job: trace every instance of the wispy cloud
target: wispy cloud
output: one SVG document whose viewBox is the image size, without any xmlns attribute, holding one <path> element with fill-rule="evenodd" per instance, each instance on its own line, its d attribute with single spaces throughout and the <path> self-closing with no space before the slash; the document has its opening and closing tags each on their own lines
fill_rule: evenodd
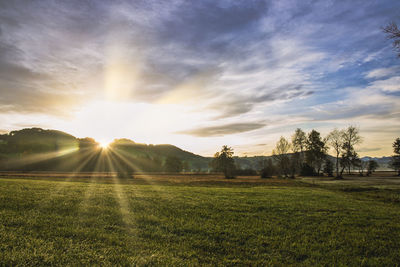
<svg viewBox="0 0 400 267">
<path fill-rule="evenodd" d="M 186 134 L 201 137 L 222 136 L 227 135 L 241 133 L 259 129 L 265 126 L 267 124 L 257 122 L 255 123 L 234 123 L 217 126 L 204 127 L 183 131 L 177 132 L 180 134 Z"/>
<path fill-rule="evenodd" d="M 368 148 L 369 147 L 364 147 L 359 149 L 358 148 L 358 152 L 372 152 L 379 151 L 383 148 L 376 147 Z"/>
<path fill-rule="evenodd" d="M 370 85 L 369 88 L 374 89 L 378 89 L 387 92 L 396 92 L 400 91 L 400 76 L 394 76 L 387 79 L 373 81 Z"/>
<path fill-rule="evenodd" d="M 395 74 L 400 72 L 400 68 L 397 66 L 392 66 L 394 67 L 380 68 L 374 69 L 368 72 L 367 72 L 365 77 L 371 79 L 376 79 L 392 76 Z"/>
</svg>

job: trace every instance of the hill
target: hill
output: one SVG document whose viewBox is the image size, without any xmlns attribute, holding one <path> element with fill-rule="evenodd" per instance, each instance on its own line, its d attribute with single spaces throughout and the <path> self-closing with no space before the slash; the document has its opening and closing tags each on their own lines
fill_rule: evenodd
<svg viewBox="0 0 400 267">
<path fill-rule="evenodd" d="M 34 170 L 43 171 L 112 171 L 123 165 L 130 165 L 136 171 L 142 171 L 151 172 L 163 170 L 163 166 L 167 157 L 174 157 L 179 159 L 184 162 L 188 171 L 204 171 L 208 169 L 209 158 L 203 157 L 181 149 L 172 145 L 150 145 L 137 143 L 128 139 L 117 139 L 111 144 L 107 152 L 100 148 L 99 144 L 93 138 L 77 138 L 67 133 L 53 130 L 46 130 L 39 128 L 32 128 L 13 131 L 8 134 L 0 135 L 0 170 L 23 170 L 30 171 Z"/>
</svg>

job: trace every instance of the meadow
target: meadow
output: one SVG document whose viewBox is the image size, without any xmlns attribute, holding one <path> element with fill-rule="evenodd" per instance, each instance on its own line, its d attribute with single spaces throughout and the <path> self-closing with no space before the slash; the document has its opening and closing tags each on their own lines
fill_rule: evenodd
<svg viewBox="0 0 400 267">
<path fill-rule="evenodd" d="M 62 173 L 25 174 L 21 173 L 2 173 L 0 177 L 0 265 L 106 265 L 172 266 L 205 265 L 275 265 L 279 266 L 340 265 L 352 266 L 366 265 L 395 266 L 400 264 L 400 188 L 396 177 L 384 177 L 392 182 L 383 182 L 381 177 L 363 184 L 364 178 L 350 178 L 336 182 L 328 178 L 276 179 L 264 179 L 249 177 L 227 180 L 217 175 L 139 175 L 130 180 L 121 180 L 116 177 L 98 174 L 83 174 L 79 176 Z"/>
</svg>

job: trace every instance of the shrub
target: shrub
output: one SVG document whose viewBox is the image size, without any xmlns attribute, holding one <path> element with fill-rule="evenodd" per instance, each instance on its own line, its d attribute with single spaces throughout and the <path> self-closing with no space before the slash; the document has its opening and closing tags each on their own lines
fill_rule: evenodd
<svg viewBox="0 0 400 267">
<path fill-rule="evenodd" d="M 301 167 L 300 174 L 302 176 L 315 176 L 316 174 L 316 172 L 314 168 L 308 164 L 307 163 L 303 163 Z"/>
<path fill-rule="evenodd" d="M 333 177 L 333 169 L 334 167 L 332 161 L 328 159 L 326 159 L 323 171 L 330 177 Z"/>
<path fill-rule="evenodd" d="M 264 161 L 263 160 L 263 165 L 261 171 L 260 169 L 260 174 L 261 178 L 268 178 L 272 177 L 272 175 L 276 174 L 276 168 L 274 164 L 273 164 L 271 159 L 269 159 Z"/>
</svg>

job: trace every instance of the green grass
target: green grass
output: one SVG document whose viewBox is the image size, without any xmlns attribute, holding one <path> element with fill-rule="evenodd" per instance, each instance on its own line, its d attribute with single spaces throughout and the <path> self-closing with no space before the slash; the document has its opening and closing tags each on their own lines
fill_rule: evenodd
<svg viewBox="0 0 400 267">
<path fill-rule="evenodd" d="M 396 266 L 400 264 L 400 204 L 396 201 L 382 201 L 373 193 L 354 190 L 332 190 L 314 186 L 270 186 L 266 184 L 253 187 L 238 185 L 233 186 L 151 185 L 130 183 L 122 184 L 91 182 L 11 179 L 0 179 L 0 265 L 164 265 L 173 266 L 186 265 L 352 265 Z"/>
</svg>

